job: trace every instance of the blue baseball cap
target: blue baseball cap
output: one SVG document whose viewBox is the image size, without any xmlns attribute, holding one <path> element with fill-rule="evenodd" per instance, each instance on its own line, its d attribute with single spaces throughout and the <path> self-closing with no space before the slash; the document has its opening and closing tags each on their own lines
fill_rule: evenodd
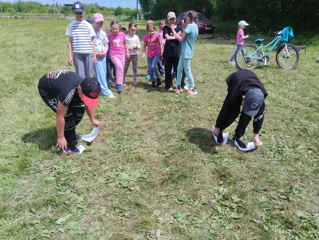
<svg viewBox="0 0 319 240">
<path fill-rule="evenodd" d="M 251 89 L 246 93 L 242 111 L 247 115 L 252 116 L 256 116 L 258 112 L 264 101 L 264 95 L 260 88 L 253 88 L 255 89 Z"/>
<path fill-rule="evenodd" d="M 75 13 L 76 12 L 84 12 L 84 7 L 82 3 L 78 1 L 74 3 L 73 3 L 72 7 L 72 11 Z"/>
</svg>

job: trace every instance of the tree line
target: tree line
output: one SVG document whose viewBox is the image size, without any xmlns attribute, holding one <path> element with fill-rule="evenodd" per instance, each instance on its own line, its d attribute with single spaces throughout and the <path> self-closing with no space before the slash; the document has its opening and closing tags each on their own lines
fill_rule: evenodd
<svg viewBox="0 0 319 240">
<path fill-rule="evenodd" d="M 250 32 L 262 32 L 266 33 L 280 30 L 287 26 L 293 27 L 294 32 L 303 33 L 315 33 L 319 24 L 319 0 L 264 0 L 260 1 L 252 0 L 163 0 L 139 0 L 141 8 L 140 13 L 143 13 L 145 19 L 151 19 L 155 20 L 164 19 L 169 11 L 174 11 L 177 16 L 181 13 L 190 10 L 201 12 L 214 22 L 222 23 L 226 22 L 235 23 L 241 20 L 246 20 L 250 25 Z M 2 8 L 2 12 L 6 12 L 12 15 L 16 13 L 46 13 L 51 14 L 55 13 L 72 14 L 72 8 L 57 4 L 48 4 L 44 5 L 40 3 L 31 1 L 24 2 L 19 0 L 13 3 L 7 2 L 0 2 Z M 87 15 L 92 15 L 97 12 L 107 15 L 125 15 L 131 18 L 136 17 L 136 9 L 124 8 L 111 8 L 100 6 L 97 3 L 93 4 L 84 4 L 85 10 Z"/>
<path fill-rule="evenodd" d="M 294 31 L 302 33 L 311 33 L 316 32 L 319 24 L 319 0 L 262 0 L 260 1 L 252 0 L 170 0 L 139 0 L 139 2 L 146 18 L 160 19 L 165 18 L 169 11 L 174 11 L 177 15 L 188 10 L 193 10 L 201 12 L 214 22 L 237 22 L 241 20 L 245 20 L 249 23 L 251 23 L 250 30 L 253 31 L 264 32 L 264 33 L 281 30 L 283 27 L 288 26 L 292 27 Z"/>
<path fill-rule="evenodd" d="M 20 0 L 13 3 L 9 2 L 0 2 L 2 10 L 2 12 L 7 13 L 11 15 L 18 13 L 30 13 L 53 14 L 72 14 L 72 9 L 70 6 L 66 6 L 59 4 L 47 4 L 45 5 L 41 3 L 32 1 L 28 1 L 24 2 Z M 136 14 L 136 9 L 126 8 L 116 7 L 118 8 L 111 8 L 97 5 L 97 3 L 93 4 L 87 4 L 83 3 L 85 11 L 88 16 L 98 12 L 106 16 L 114 14 L 115 16 L 120 15 L 124 15 L 133 18 Z"/>
</svg>

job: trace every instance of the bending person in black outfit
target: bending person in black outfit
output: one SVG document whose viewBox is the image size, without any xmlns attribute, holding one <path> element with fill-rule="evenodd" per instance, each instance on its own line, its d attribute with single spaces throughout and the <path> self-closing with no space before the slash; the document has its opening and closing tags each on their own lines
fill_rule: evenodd
<svg viewBox="0 0 319 240">
<path fill-rule="evenodd" d="M 79 124 L 83 117 L 85 111 L 86 111 L 93 125 L 100 128 L 100 123 L 94 116 L 93 108 L 97 107 L 98 101 L 98 96 L 101 90 L 100 85 L 95 78 L 86 78 L 84 79 L 75 73 L 67 70 L 55 70 L 57 71 L 50 72 L 46 74 L 39 80 L 38 89 L 43 100 L 56 114 L 57 143 L 56 146 L 61 151 L 65 151 L 74 153 L 78 153 L 79 151 L 72 142 L 79 140 L 75 130 L 77 125 Z"/>
<path fill-rule="evenodd" d="M 262 126 L 264 118 L 265 105 L 264 100 L 268 94 L 261 82 L 255 74 L 248 70 L 240 70 L 228 76 L 226 80 L 228 87 L 228 93 L 225 100 L 216 122 L 216 126 L 213 133 L 217 138 L 217 142 L 221 144 L 223 141 L 222 131 L 235 121 L 239 114 L 241 105 L 242 105 L 242 110 L 237 127 L 235 131 L 235 135 L 232 140 L 234 142 L 236 141 L 241 148 L 246 148 L 246 146 L 240 139 L 245 133 L 245 131 L 252 117 L 254 117 L 253 128 L 254 135 L 253 140 L 255 147 L 259 147 L 261 144 L 259 137 L 259 132 Z"/>
</svg>

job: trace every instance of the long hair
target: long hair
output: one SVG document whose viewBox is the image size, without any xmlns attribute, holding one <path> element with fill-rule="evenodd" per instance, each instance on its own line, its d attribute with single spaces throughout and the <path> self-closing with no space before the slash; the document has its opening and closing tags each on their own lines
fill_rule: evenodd
<svg viewBox="0 0 319 240">
<path fill-rule="evenodd" d="M 187 12 L 186 16 L 189 17 L 190 21 L 191 22 L 195 22 L 196 24 L 197 20 L 197 13 L 195 11 L 191 10 Z"/>
</svg>

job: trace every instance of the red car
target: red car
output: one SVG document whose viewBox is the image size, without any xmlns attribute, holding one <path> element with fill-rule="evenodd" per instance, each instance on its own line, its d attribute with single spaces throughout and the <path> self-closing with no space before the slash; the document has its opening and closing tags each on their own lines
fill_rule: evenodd
<svg viewBox="0 0 319 240">
<path fill-rule="evenodd" d="M 215 29 L 215 25 L 209 20 L 206 18 L 204 14 L 197 12 L 197 24 L 199 29 L 199 33 L 206 32 L 208 32 L 213 33 Z M 187 13 L 188 12 L 182 12 L 178 17 L 177 21 L 177 25 L 182 26 L 184 20 Z"/>
</svg>

